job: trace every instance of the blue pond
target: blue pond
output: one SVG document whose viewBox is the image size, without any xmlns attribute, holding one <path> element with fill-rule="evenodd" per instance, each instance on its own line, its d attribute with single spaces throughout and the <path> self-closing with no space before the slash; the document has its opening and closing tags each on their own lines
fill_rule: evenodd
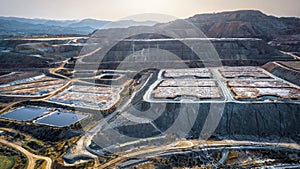
<svg viewBox="0 0 300 169">
<path fill-rule="evenodd" d="M 27 106 L 25 107 L 19 108 L 12 111 L 6 113 L 0 116 L 2 118 L 14 120 L 21 121 L 30 121 L 38 117 L 48 113 L 50 111 L 46 108 L 37 107 L 31 106 Z"/>
<path fill-rule="evenodd" d="M 54 112 L 50 114 L 39 119 L 35 121 L 35 123 L 40 124 L 41 124 L 58 127 L 66 127 L 71 125 L 81 120 L 86 117 L 88 116 L 86 115 L 77 114 L 65 112 Z"/>
</svg>

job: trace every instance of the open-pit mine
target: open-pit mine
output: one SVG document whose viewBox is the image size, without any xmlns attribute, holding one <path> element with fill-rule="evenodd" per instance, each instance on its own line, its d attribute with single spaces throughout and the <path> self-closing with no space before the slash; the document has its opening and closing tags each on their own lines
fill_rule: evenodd
<svg viewBox="0 0 300 169">
<path fill-rule="evenodd" d="M 219 37 L 209 32 L 210 37 L 193 37 L 188 34 L 193 33 L 188 26 L 179 30 L 175 21 L 168 24 L 158 24 L 152 27 L 137 27 L 97 30 L 93 35 L 83 36 L 12 38 L 1 39 L 1 44 L 0 65 L 0 152 L 0 160 L 16 168 L 138 168 L 288 168 L 300 168 L 300 65 L 299 48 L 292 46 L 273 36 Z M 128 31 L 136 33 L 119 39 L 117 35 L 127 35 Z M 201 22 L 194 18 L 190 18 L 198 27 Z M 168 35 L 167 30 L 173 32 Z"/>
</svg>

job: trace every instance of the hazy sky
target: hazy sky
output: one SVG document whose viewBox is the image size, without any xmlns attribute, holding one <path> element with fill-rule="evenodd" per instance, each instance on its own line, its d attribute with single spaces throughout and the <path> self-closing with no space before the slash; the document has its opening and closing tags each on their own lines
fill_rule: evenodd
<svg viewBox="0 0 300 169">
<path fill-rule="evenodd" d="M 93 18 L 105 20 L 117 20 L 126 16 L 143 13 L 159 13 L 166 14 L 181 18 L 185 18 L 200 13 L 209 13 L 229 10 L 246 9 L 257 9 L 269 14 L 279 16 L 295 16 L 300 17 L 300 0 L 0 0 L 1 3 L 0 8 L 0 16 L 13 16 L 35 18 L 66 19 L 72 19 Z"/>
</svg>

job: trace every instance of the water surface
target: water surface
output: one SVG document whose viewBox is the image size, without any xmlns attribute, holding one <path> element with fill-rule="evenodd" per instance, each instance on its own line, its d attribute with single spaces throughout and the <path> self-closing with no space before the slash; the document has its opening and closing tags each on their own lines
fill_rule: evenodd
<svg viewBox="0 0 300 169">
<path fill-rule="evenodd" d="M 4 114 L 0 116 L 2 118 L 13 120 L 22 121 L 30 121 L 38 117 L 48 113 L 50 111 L 46 108 L 44 108 L 32 106 L 25 106 L 27 107 L 22 107 L 11 111 Z"/>
</svg>

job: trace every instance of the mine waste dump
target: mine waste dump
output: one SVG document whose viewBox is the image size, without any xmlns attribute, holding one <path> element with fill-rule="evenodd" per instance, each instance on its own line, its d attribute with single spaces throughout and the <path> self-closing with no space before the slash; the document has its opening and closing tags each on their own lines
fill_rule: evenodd
<svg viewBox="0 0 300 169">
<path fill-rule="evenodd" d="M 300 87 L 276 76 L 258 66 L 225 66 L 219 67 L 172 69 L 161 69 L 155 71 L 141 82 L 142 86 L 130 101 L 133 107 L 125 106 L 113 116 L 108 116 L 106 121 L 98 125 L 97 132 L 90 136 L 92 140 L 87 146 L 88 151 L 99 156 L 109 156 L 113 154 L 119 156 L 120 160 L 111 166 L 118 168 L 228 168 L 236 167 L 252 168 L 264 166 L 273 167 L 290 167 L 295 168 L 299 167 L 299 150 L 296 146 L 299 142 L 300 114 Z M 144 152 L 134 157 L 123 158 L 124 152 Z M 207 121 L 211 116 L 211 123 L 216 125 L 210 127 Z M 183 139 L 187 141 L 181 147 L 179 142 Z M 222 112 L 216 114 L 214 110 Z M 214 128 L 211 133 L 209 127 Z M 207 138 L 207 142 L 200 142 Z M 210 133 L 206 138 L 205 133 Z"/>
<path fill-rule="evenodd" d="M 91 70 L 99 55 L 103 54 L 100 67 L 106 70 L 102 75 L 96 74 L 96 84 L 104 84 L 106 80 L 116 81 L 128 78 L 130 73 L 127 69 L 122 69 L 122 64 L 133 69 L 137 67 L 145 68 L 142 72 L 137 71 L 129 88 L 124 87 L 122 91 L 130 93 L 127 98 L 119 92 L 119 102 L 109 102 L 113 105 L 117 105 L 115 111 L 105 117 L 105 121 L 101 121 L 88 136 L 88 141 L 85 148 L 92 154 L 102 157 L 103 167 L 120 168 L 257 168 L 261 167 L 280 168 L 299 168 L 299 145 L 300 125 L 299 121 L 300 115 L 300 88 L 296 78 L 290 78 L 294 75 L 299 76 L 298 65 L 288 63 L 295 58 L 274 48 L 270 48 L 263 40 L 252 38 L 210 38 L 209 42 L 219 55 L 217 60 L 199 60 L 198 55 L 206 55 L 204 46 L 209 43 L 201 38 L 187 39 L 189 38 L 176 39 L 160 37 L 156 39 L 131 37 L 117 43 L 104 54 L 99 51 L 81 59 L 78 72 L 84 79 L 88 79 L 87 72 Z M 158 53 L 153 56 L 147 53 L 150 49 L 163 50 L 177 56 L 174 60 L 164 60 L 158 63 L 159 58 L 163 58 L 164 54 Z M 188 41 L 197 42 L 201 49 L 197 54 L 184 44 Z M 158 65 L 162 68 L 146 69 L 150 65 Z M 105 69 L 118 69 L 113 73 Z M 114 156 L 114 161 L 104 158 Z M 125 58 L 129 56 L 134 56 L 131 61 Z M 69 159 L 73 156 L 69 155 L 64 158 Z M 112 89 L 117 87 L 111 84 Z M 180 67 L 180 63 L 186 66 Z M 80 69 L 86 70 L 80 73 Z M 122 102 L 122 106 L 116 104 Z M 281 64 L 275 60 L 280 60 Z"/>
<path fill-rule="evenodd" d="M 221 61 L 224 66 L 253 66 L 266 64 L 268 62 L 276 60 L 287 61 L 293 60 L 293 57 L 285 54 L 276 49 L 271 47 L 263 40 L 254 38 L 203 38 L 177 38 L 165 37 L 162 35 L 158 35 L 154 34 L 153 36 L 160 36 L 157 38 L 147 38 L 152 35 L 144 34 L 138 34 L 142 37 L 137 38 L 133 36 L 123 40 L 112 46 L 101 61 L 101 68 L 108 69 L 116 69 L 118 63 L 122 62 L 127 57 L 135 52 L 148 62 L 141 61 L 138 59 L 132 62 L 141 64 L 145 64 L 154 61 L 160 60 L 160 56 L 152 56 L 147 58 L 146 50 L 155 49 L 162 51 L 168 51 L 178 57 L 177 59 L 164 60 L 169 63 L 165 64 L 166 68 L 169 64 L 171 69 L 178 61 L 185 62 L 189 67 L 198 66 L 203 67 L 203 61 L 209 59 L 208 52 L 217 52 L 219 61 Z M 81 59 L 85 63 L 91 65 L 99 61 L 99 56 L 103 55 L 101 50 Z M 101 41 L 102 36 L 106 39 L 105 30 L 104 32 L 95 35 L 95 41 Z M 196 44 L 197 48 L 197 53 L 186 44 Z M 212 65 L 216 64 L 212 59 Z M 135 28 L 130 28 L 133 32 Z M 90 69 L 87 65 L 86 69 Z"/>
</svg>

